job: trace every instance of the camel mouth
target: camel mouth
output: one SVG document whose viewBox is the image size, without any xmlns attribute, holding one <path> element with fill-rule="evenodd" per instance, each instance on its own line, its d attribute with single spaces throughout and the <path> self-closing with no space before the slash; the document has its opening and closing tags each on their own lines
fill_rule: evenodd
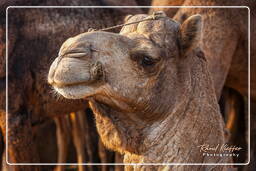
<svg viewBox="0 0 256 171">
<path fill-rule="evenodd" d="M 68 99 L 83 99 L 91 96 L 95 94 L 95 85 L 93 86 L 91 86 L 86 83 L 81 82 L 81 83 L 66 84 L 58 85 L 57 84 L 53 85 L 53 87 L 56 92 L 60 94 L 64 97 Z"/>
<path fill-rule="evenodd" d="M 59 81 L 59 80 L 57 81 L 55 80 L 51 82 L 48 81 L 49 84 L 54 87 L 59 88 L 74 87 L 82 85 L 86 86 L 90 86 L 90 84 L 93 84 L 93 81 L 83 80 L 78 81 L 74 82 Z"/>
</svg>

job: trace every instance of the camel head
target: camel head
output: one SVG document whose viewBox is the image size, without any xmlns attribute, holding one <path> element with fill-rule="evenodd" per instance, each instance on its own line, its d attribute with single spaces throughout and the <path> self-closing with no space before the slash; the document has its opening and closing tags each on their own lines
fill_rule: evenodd
<svg viewBox="0 0 256 171">
<path fill-rule="evenodd" d="M 83 98 L 88 99 L 94 112 L 98 114 L 96 118 L 97 126 L 104 143 L 111 148 L 124 148 L 129 151 L 134 151 L 126 136 L 122 135 L 122 132 L 134 137 L 138 137 L 143 131 L 139 133 L 133 130 L 143 129 L 152 123 L 165 117 L 169 111 L 173 109 L 177 102 L 189 87 L 189 61 L 187 55 L 192 49 L 196 47 L 200 38 L 201 26 L 201 15 L 195 15 L 188 18 L 182 25 L 162 14 L 162 17 L 154 20 L 149 20 L 129 25 L 123 27 L 119 34 L 100 31 L 87 32 L 68 39 L 62 46 L 57 57 L 50 67 L 48 78 L 49 85 L 52 85 L 57 92 L 66 98 L 73 99 L 79 99 Z M 126 17 L 126 23 L 148 19 L 149 15 L 140 14 Z"/>
</svg>

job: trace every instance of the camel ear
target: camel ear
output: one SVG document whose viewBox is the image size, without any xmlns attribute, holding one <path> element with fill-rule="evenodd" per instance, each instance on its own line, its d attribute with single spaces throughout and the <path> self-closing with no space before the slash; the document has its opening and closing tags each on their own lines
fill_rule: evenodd
<svg viewBox="0 0 256 171">
<path fill-rule="evenodd" d="M 180 43 L 182 51 L 185 52 L 194 47 L 197 46 L 201 38 L 202 24 L 202 19 L 201 15 L 193 15 L 186 19 L 181 26 L 180 31 Z"/>
</svg>

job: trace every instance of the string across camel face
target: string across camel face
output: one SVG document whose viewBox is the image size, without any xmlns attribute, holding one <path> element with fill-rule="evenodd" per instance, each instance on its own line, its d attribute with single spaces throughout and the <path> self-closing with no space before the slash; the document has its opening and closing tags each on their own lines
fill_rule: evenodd
<svg viewBox="0 0 256 171">
<path fill-rule="evenodd" d="M 184 57 L 187 51 L 196 44 L 200 35 L 201 17 L 197 15 L 187 19 L 182 26 L 169 18 L 164 16 L 155 20 L 148 20 L 125 26 L 124 26 L 119 34 L 100 31 L 95 31 L 81 34 L 68 39 L 62 46 L 59 52 L 59 55 L 52 64 L 48 76 L 48 82 L 53 86 L 55 90 L 66 98 L 75 99 L 84 98 L 93 99 L 100 103 L 106 104 L 112 108 L 123 112 L 162 113 L 173 104 L 177 95 L 177 88 L 180 83 L 178 74 L 180 58 Z M 126 23 L 130 23 L 146 19 L 151 16 L 141 14 L 140 15 L 130 16 L 126 18 Z M 161 101 L 168 101 L 170 106 L 161 106 Z"/>
</svg>

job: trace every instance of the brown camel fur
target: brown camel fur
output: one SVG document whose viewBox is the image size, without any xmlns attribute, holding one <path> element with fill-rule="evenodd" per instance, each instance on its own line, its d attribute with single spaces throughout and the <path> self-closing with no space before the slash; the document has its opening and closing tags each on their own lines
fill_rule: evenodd
<svg viewBox="0 0 256 171">
<path fill-rule="evenodd" d="M 203 156 L 199 146 L 205 144 L 212 146 L 225 143 L 224 136 L 224 125 L 219 110 L 218 104 L 207 67 L 207 63 L 203 53 L 198 47 L 201 34 L 201 15 L 190 16 L 182 25 L 163 15 L 156 20 L 144 21 L 139 23 L 123 27 L 120 34 L 109 33 L 100 31 L 85 33 L 69 39 L 62 45 L 58 56 L 52 64 L 48 76 L 48 81 L 58 93 L 69 99 L 87 98 L 95 115 L 97 128 L 103 143 L 109 148 L 124 154 L 124 163 L 160 163 L 164 162 L 177 163 L 221 163 L 230 162 L 229 158 L 211 157 Z M 138 165 L 136 166 L 127 166 L 126 169 L 140 170 L 145 169 L 202 170 L 208 169 L 217 170 L 225 170 L 227 166 L 148 166 Z M 127 17 L 127 22 L 132 22 L 150 18 L 151 16 L 141 14 Z"/>
</svg>

